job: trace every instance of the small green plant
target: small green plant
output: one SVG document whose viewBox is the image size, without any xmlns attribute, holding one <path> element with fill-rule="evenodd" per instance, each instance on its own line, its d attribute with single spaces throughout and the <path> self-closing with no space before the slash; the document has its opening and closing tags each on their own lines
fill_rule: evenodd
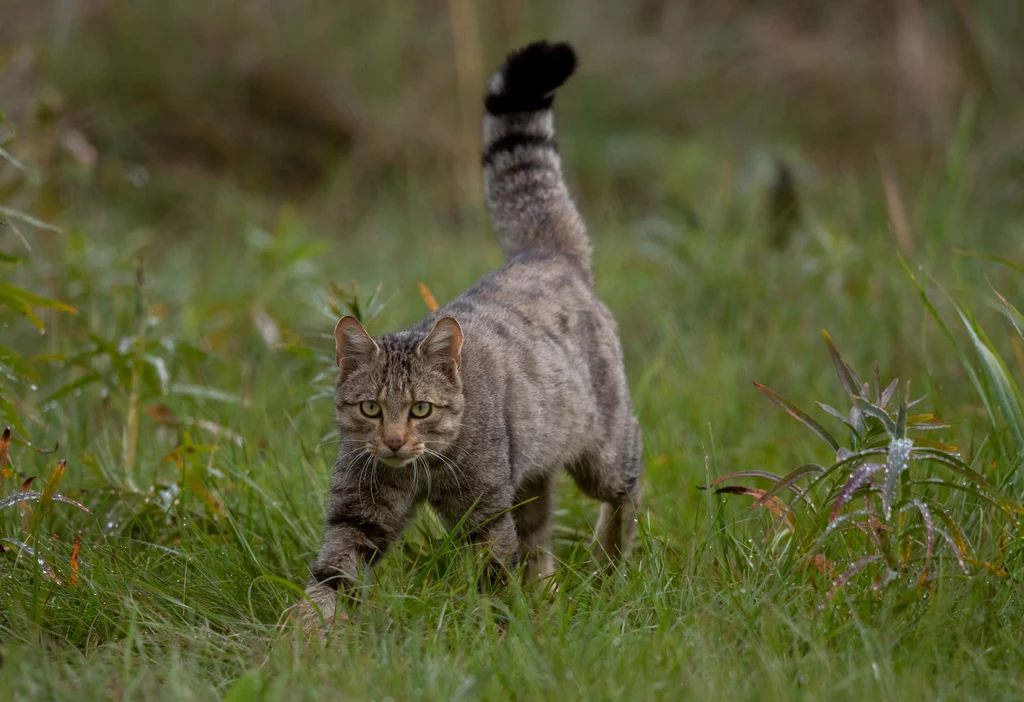
<svg viewBox="0 0 1024 702">
<path fill-rule="evenodd" d="M 347 287 L 332 281 L 328 283 L 329 288 L 320 309 L 332 326 L 342 316 L 350 315 L 372 329 L 372 324 L 384 311 L 393 297 L 382 298 L 383 284 L 379 282 L 369 296 L 360 293 L 358 281 L 354 279 Z M 303 403 L 333 397 L 336 374 L 334 347 L 334 341 L 311 347 L 299 344 L 287 345 L 283 347 L 287 352 L 297 355 L 316 359 L 320 370 L 311 382 L 317 391 Z M 322 337 L 329 338 L 329 334 L 325 333 Z"/>
<path fill-rule="evenodd" d="M 862 571 L 871 572 L 874 589 L 879 590 L 892 583 L 909 580 L 923 587 L 936 572 L 935 561 L 944 550 L 952 555 L 961 571 L 968 574 L 973 565 L 983 565 L 998 573 L 998 566 L 978 560 L 962 525 L 955 520 L 941 498 L 960 491 L 992 506 L 1016 527 L 1023 507 L 1005 496 L 961 457 L 955 448 L 920 434 L 949 427 L 933 414 L 910 414 L 910 410 L 925 398 L 910 400 L 908 381 L 901 389 L 897 378 L 883 388 L 877 363 L 872 384 L 863 382 L 824 333 L 826 344 L 841 384 L 852 405 L 846 412 L 818 402 L 819 407 L 844 425 L 849 440 L 844 444 L 803 410 L 765 386 L 755 383 L 756 388 L 826 443 L 835 458 L 831 465 L 804 464 L 784 476 L 756 470 L 737 471 L 719 478 L 709 485 L 719 494 L 742 494 L 756 498 L 751 508 L 763 507 L 777 517 L 776 527 L 793 532 L 800 555 L 833 579 L 827 600 Z M 772 481 L 767 489 L 727 483 L 743 478 L 757 478 Z M 793 497 L 787 504 L 780 496 L 788 491 Z M 833 568 L 833 563 L 846 563 L 843 571 Z"/>
<path fill-rule="evenodd" d="M 0 328 L 6 325 L 6 316 L 12 313 L 25 317 L 43 333 L 46 327 L 37 312 L 38 308 L 49 308 L 72 314 L 79 313 L 71 305 L 39 295 L 12 283 L 10 270 L 23 264 L 26 253 L 31 253 L 32 249 L 26 236 L 17 226 L 18 222 L 39 229 L 60 232 L 58 228 L 44 222 L 10 205 L 8 201 L 21 187 L 28 175 L 28 168 L 6 149 L 16 138 L 13 128 L 0 111 L 0 129 L 8 132 L 7 136 L 0 140 L 0 160 L 20 174 L 13 184 L 4 189 L 4 200 L 0 200 L 0 234 L 10 233 L 19 247 L 7 248 L 7 236 L 0 239 Z M 27 434 L 18 409 L 18 388 L 35 388 L 40 381 L 39 375 L 30 362 L 14 349 L 0 344 L 0 418 L 13 425 L 23 437 Z"/>
</svg>

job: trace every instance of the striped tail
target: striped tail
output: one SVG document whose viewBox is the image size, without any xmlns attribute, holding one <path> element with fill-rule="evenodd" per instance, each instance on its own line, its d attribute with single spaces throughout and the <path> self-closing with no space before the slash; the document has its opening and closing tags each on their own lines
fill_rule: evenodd
<svg viewBox="0 0 1024 702">
<path fill-rule="evenodd" d="M 591 275 L 591 249 L 585 226 L 565 183 L 556 144 L 552 108 L 555 90 L 571 76 L 577 65 L 576 55 L 570 44 L 541 41 L 529 45 L 509 55 L 504 64 L 491 80 L 485 100 L 486 114 L 483 121 L 483 164 L 486 199 L 503 249 L 509 258 L 530 248 L 566 256 L 589 279 Z"/>
</svg>

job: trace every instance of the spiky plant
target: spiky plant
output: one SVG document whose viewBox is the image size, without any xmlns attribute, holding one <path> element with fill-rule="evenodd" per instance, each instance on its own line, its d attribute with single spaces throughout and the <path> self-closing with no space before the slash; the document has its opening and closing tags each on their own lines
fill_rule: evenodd
<svg viewBox="0 0 1024 702">
<path fill-rule="evenodd" d="M 863 381 L 839 353 L 828 334 L 823 334 L 840 382 L 852 405 L 845 412 L 820 402 L 819 407 L 845 426 L 848 439 L 845 445 L 806 412 L 769 388 L 755 382 L 757 389 L 809 429 L 827 445 L 835 459 L 830 465 L 804 464 L 784 476 L 758 470 L 738 471 L 718 478 L 709 486 L 720 494 L 742 494 L 756 498 L 751 508 L 763 507 L 776 516 L 775 528 L 791 531 L 802 556 L 833 578 L 827 600 L 862 571 L 871 572 L 873 590 L 902 580 L 923 587 L 936 572 L 935 563 L 943 551 L 949 553 L 965 575 L 977 564 L 999 571 L 996 566 L 978 561 L 961 525 L 955 521 L 940 499 L 960 491 L 996 508 L 1015 527 L 1024 508 L 1008 498 L 962 458 L 956 448 L 926 437 L 923 433 L 949 427 L 933 414 L 909 412 L 925 398 L 910 400 L 908 381 L 901 390 L 898 378 L 883 387 L 876 362 L 872 384 Z M 728 483 L 752 477 L 772 481 L 767 489 Z M 792 497 L 786 501 L 781 497 L 788 492 Z"/>
</svg>

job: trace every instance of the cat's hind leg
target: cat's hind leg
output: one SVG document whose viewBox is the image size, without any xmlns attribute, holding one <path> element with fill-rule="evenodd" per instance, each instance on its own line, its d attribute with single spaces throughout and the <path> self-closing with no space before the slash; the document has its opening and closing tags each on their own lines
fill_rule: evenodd
<svg viewBox="0 0 1024 702">
<path fill-rule="evenodd" d="M 633 417 L 619 432 L 613 434 L 605 444 L 578 463 L 569 467 L 569 471 L 582 492 L 602 502 L 596 529 L 597 556 L 603 563 L 614 564 L 631 551 L 635 535 L 638 515 L 641 503 L 641 488 L 640 477 L 643 466 L 643 453 L 640 426 Z"/>
</svg>

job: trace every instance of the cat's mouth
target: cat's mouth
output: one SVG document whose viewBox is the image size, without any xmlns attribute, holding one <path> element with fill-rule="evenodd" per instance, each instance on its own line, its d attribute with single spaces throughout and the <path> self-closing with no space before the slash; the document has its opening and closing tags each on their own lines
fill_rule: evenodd
<svg viewBox="0 0 1024 702">
<path fill-rule="evenodd" d="M 410 464 L 414 461 L 422 454 L 422 450 L 418 451 L 413 450 L 409 451 L 401 450 L 397 452 L 393 452 L 388 455 L 384 455 L 387 450 L 371 450 L 372 455 L 379 461 L 388 467 L 399 468 Z"/>
</svg>

